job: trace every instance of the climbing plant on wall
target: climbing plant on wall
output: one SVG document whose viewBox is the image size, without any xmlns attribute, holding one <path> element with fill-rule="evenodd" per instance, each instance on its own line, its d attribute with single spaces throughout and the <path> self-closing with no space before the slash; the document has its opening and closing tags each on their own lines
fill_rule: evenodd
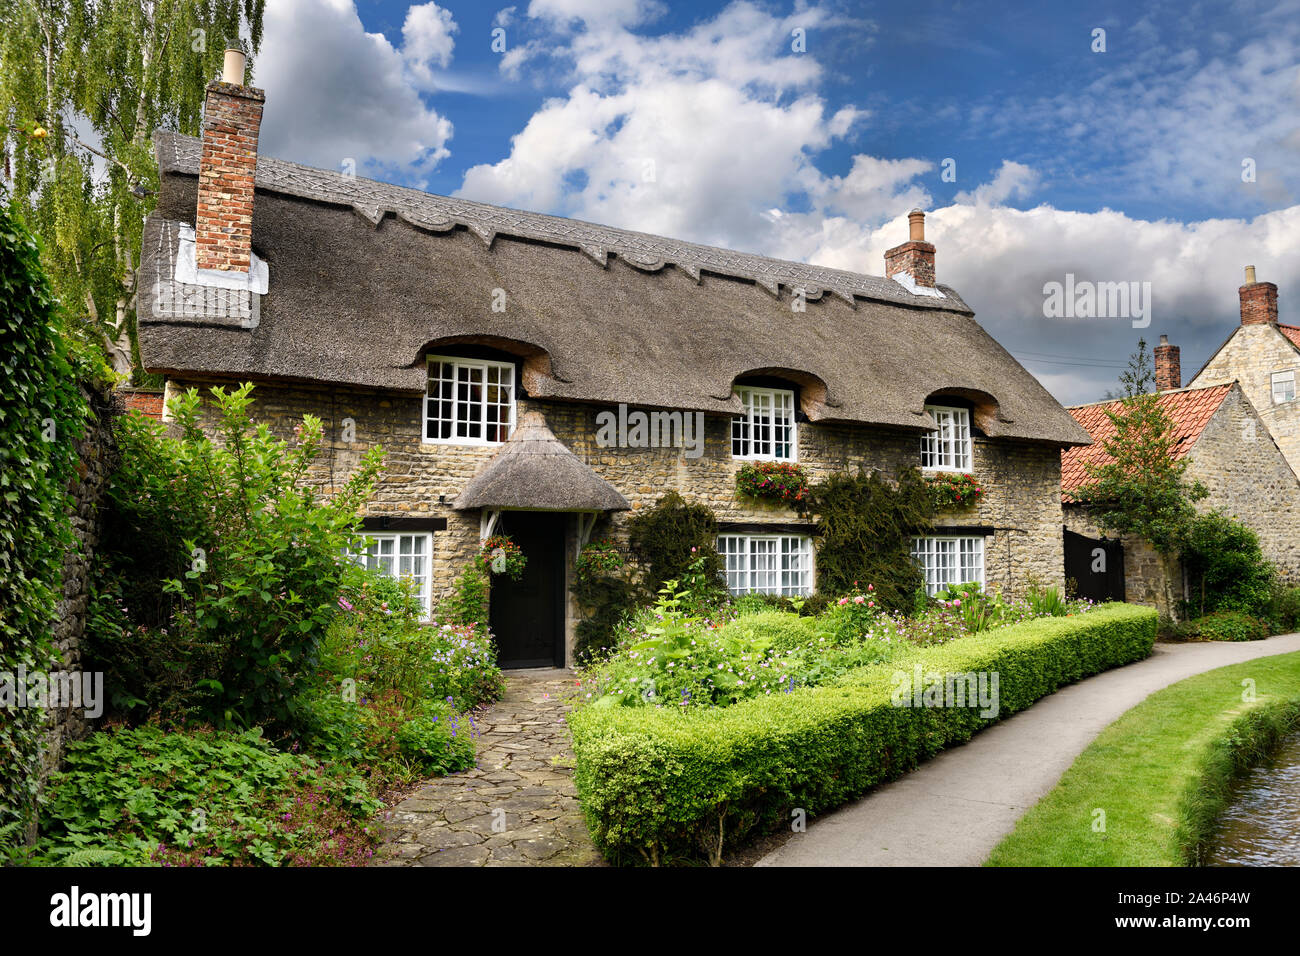
<svg viewBox="0 0 1300 956">
<path fill-rule="evenodd" d="M 83 427 L 86 406 L 75 384 L 78 372 L 57 329 L 55 300 L 40 262 L 38 244 L 8 206 L 0 206 L 0 369 L 5 385 L 0 391 L 0 674 L 16 676 L 21 668 L 29 673 L 57 668 L 52 636 L 64 550 L 73 546 L 67 490 L 75 459 L 74 442 Z M 39 773 L 42 710 L 3 700 L 0 709 L 0 845 L 15 842 L 14 835 L 30 823 Z"/>
<path fill-rule="evenodd" d="M 842 594 L 873 584 L 880 603 L 889 610 L 911 611 L 913 595 L 924 580 L 911 555 L 911 539 L 930 528 L 935 506 L 932 490 L 915 469 L 907 469 L 893 483 L 876 472 L 837 473 L 810 488 L 804 510 L 817 516 L 820 532 L 817 543 L 818 590 L 825 594 Z"/>
</svg>

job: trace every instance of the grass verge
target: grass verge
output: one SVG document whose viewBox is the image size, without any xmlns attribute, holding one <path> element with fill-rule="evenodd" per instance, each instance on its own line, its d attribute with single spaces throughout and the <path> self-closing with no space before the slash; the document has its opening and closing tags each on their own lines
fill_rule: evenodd
<svg viewBox="0 0 1300 956">
<path fill-rule="evenodd" d="M 1191 677 L 1157 692 L 1114 722 L 1079 756 L 1054 789 L 1033 807 L 990 855 L 988 866 L 1183 866 L 1201 863 L 1236 776 L 1265 757 L 1281 737 L 1300 722 L 1300 652 L 1242 662 Z"/>
</svg>

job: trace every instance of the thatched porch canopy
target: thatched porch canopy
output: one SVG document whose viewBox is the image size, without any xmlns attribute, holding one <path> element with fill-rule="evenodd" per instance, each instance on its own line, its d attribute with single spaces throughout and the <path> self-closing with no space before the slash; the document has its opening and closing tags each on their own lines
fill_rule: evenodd
<svg viewBox="0 0 1300 956">
<path fill-rule="evenodd" d="M 553 435 L 540 412 L 533 410 L 525 413 L 511 437 L 474 477 L 454 501 L 454 509 L 508 509 L 572 512 L 599 512 L 630 509 L 630 505 L 621 493 L 597 474 Z"/>
</svg>

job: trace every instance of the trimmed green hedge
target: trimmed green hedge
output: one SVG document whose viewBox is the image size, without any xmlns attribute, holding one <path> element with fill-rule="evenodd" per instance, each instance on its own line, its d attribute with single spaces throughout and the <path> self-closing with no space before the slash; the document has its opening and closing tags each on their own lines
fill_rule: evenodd
<svg viewBox="0 0 1300 956">
<path fill-rule="evenodd" d="M 1107 669 L 1147 657 L 1154 643 L 1157 617 L 1152 609 L 1112 604 L 1075 617 L 1037 619 L 942 645 L 905 651 L 887 665 L 856 670 L 836 684 L 741 702 L 724 709 L 680 712 L 666 708 L 581 709 L 570 716 L 576 759 L 575 779 L 589 827 L 597 845 L 615 862 L 671 862 L 703 856 L 716 863 L 724 847 L 787 825 L 798 810 L 812 816 L 826 812 L 907 771 L 951 744 L 963 742 L 991 721 L 980 716 L 979 708 L 912 708 L 892 705 L 896 675 L 920 665 L 925 673 L 990 672 L 999 675 L 999 717 L 1019 711 L 1065 685 Z"/>
</svg>

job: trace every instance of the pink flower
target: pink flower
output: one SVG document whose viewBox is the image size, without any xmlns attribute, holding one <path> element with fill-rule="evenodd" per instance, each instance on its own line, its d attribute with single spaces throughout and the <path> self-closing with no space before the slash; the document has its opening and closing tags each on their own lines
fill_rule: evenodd
<svg viewBox="0 0 1300 956">
<path fill-rule="evenodd" d="M 355 608 L 344 597 L 340 596 L 338 600 L 338 604 L 343 610 L 351 612 Z"/>
<path fill-rule="evenodd" d="M 866 599 L 861 595 L 859 595 L 854 598 L 854 603 L 859 605 L 863 603 Z"/>
<path fill-rule="evenodd" d="M 848 602 L 848 597 L 843 598 L 839 599 L 838 604 L 840 606 L 845 606 Z"/>
</svg>

